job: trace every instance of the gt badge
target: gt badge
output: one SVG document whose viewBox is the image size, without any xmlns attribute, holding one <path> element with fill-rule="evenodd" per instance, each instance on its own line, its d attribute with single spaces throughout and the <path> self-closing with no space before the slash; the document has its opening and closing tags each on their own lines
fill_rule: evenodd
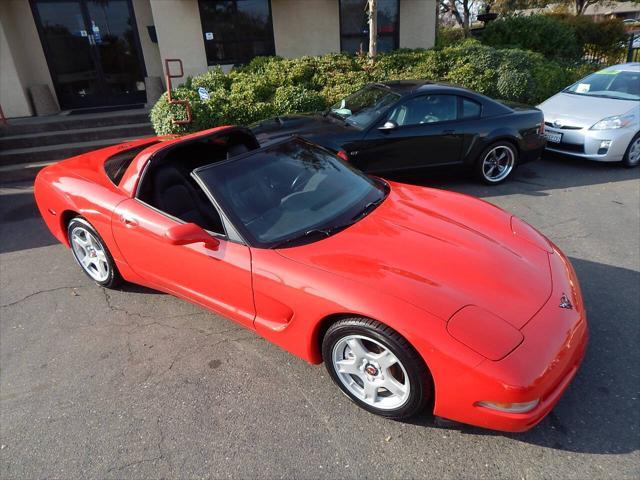
<svg viewBox="0 0 640 480">
<path fill-rule="evenodd" d="M 573 309 L 573 306 L 567 295 L 563 293 L 561 297 L 559 306 L 560 308 L 569 309 Z"/>
</svg>

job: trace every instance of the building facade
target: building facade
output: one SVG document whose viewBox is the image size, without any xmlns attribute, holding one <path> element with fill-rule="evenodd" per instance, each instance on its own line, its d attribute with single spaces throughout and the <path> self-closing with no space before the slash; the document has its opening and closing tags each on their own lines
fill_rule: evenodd
<svg viewBox="0 0 640 480">
<path fill-rule="evenodd" d="M 278 55 L 289 58 L 343 51 L 354 52 L 368 49 L 368 34 L 365 8 L 366 0 L 0 0 L 0 105 L 7 118 L 35 115 L 33 89 L 49 90 L 57 107 L 64 110 L 146 103 L 149 79 L 163 78 L 164 59 L 182 59 L 185 75 L 196 75 L 217 66 L 227 69 L 261 55 Z M 436 0 L 378 0 L 378 51 L 400 48 L 431 48 L 435 42 Z"/>
</svg>

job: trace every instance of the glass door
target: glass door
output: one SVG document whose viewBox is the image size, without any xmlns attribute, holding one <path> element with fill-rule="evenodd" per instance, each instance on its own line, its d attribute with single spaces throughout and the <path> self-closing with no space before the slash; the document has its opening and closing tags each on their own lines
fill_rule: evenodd
<svg viewBox="0 0 640 480">
<path fill-rule="evenodd" d="M 34 14 L 61 108 L 66 109 L 145 103 L 144 78 L 145 74 L 135 21 L 129 0 L 32 0 Z"/>
</svg>

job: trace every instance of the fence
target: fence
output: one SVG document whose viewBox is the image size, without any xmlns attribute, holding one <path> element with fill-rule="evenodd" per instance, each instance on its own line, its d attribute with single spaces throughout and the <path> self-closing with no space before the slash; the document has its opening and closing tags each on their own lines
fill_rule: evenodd
<svg viewBox="0 0 640 480">
<path fill-rule="evenodd" d="M 627 62 L 640 61 L 640 32 L 634 32 L 629 34 L 626 42 L 615 49 L 610 49 L 604 50 L 594 45 L 584 45 L 583 60 L 604 66 Z"/>
</svg>

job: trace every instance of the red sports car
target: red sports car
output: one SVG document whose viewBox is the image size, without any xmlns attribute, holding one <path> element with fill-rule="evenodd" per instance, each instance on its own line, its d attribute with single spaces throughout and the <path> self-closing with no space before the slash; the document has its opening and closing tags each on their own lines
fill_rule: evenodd
<svg viewBox="0 0 640 480">
<path fill-rule="evenodd" d="M 394 183 L 363 175 L 325 149 L 296 137 L 261 148 L 249 129 L 226 126 L 178 138 L 148 138 L 74 157 L 43 169 L 35 181 L 35 196 L 41 213 L 52 233 L 69 248 L 86 274 L 103 287 L 113 287 L 122 279 L 179 296 L 230 318 L 310 363 L 324 363 L 334 381 L 356 404 L 373 413 L 397 419 L 407 418 L 427 407 L 440 417 L 498 430 L 523 431 L 538 423 L 553 407 L 577 371 L 587 344 L 586 316 L 577 278 L 567 258 L 547 239 L 520 219 L 483 201 L 455 193 Z"/>
</svg>

